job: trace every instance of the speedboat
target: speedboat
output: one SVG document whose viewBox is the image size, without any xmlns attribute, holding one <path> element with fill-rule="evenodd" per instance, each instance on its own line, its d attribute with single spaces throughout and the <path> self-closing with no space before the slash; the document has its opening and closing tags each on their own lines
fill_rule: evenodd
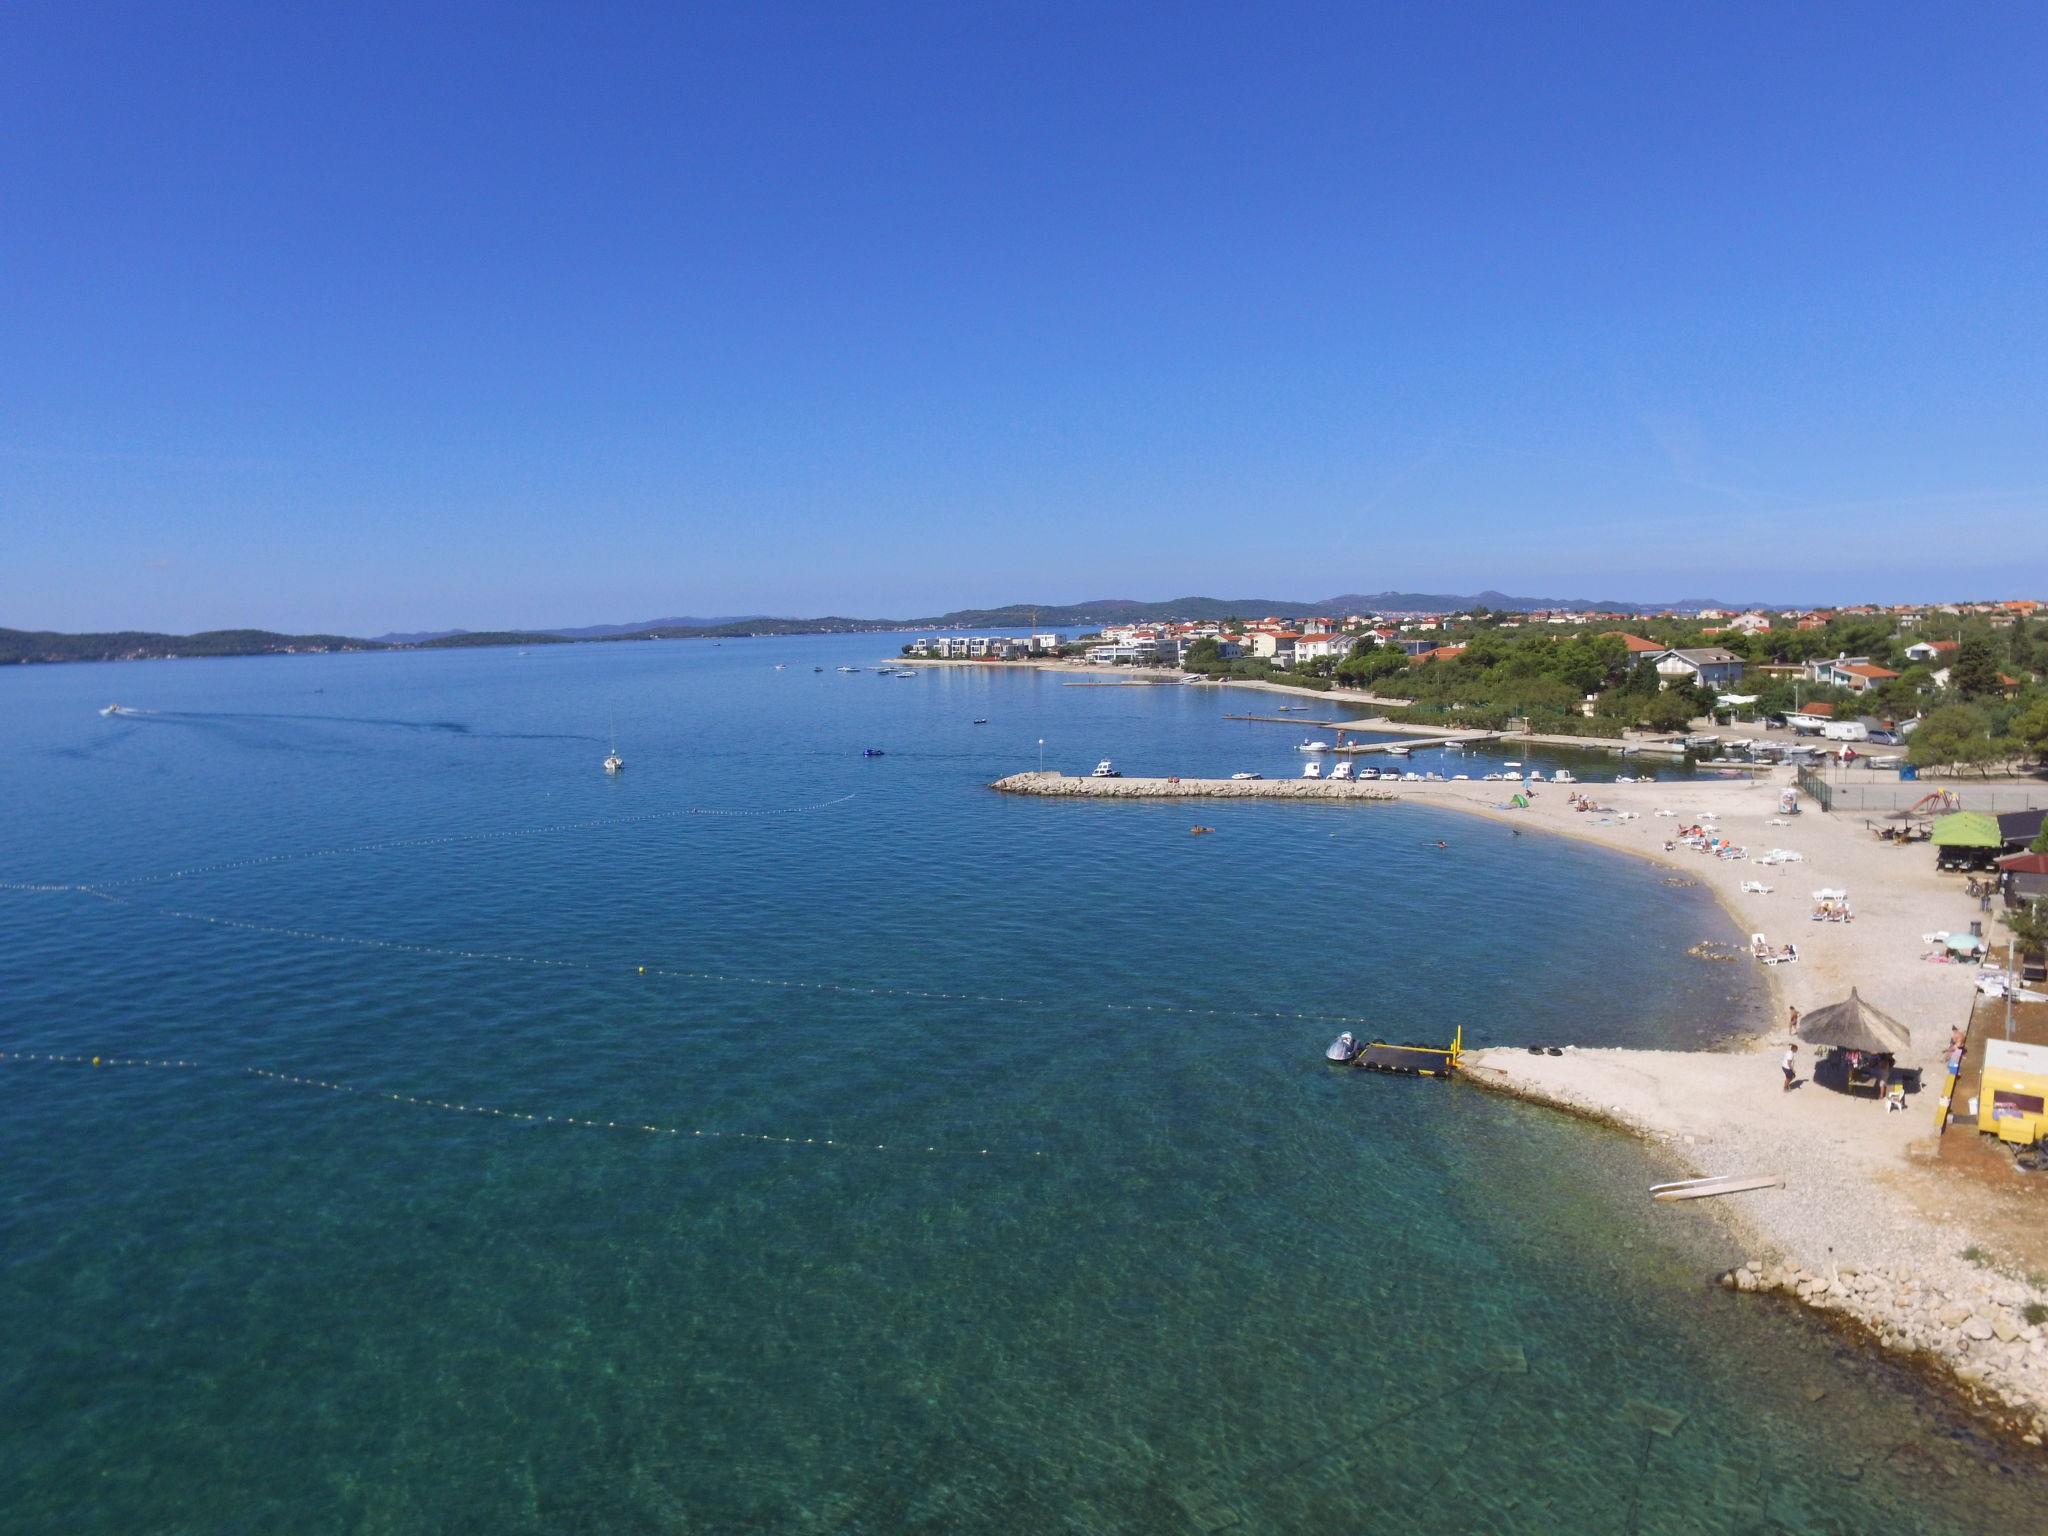
<svg viewBox="0 0 2048 1536">
<path fill-rule="evenodd" d="M 1252 781 L 1262 779 L 1263 775 L 1256 772 L 1236 772 L 1230 776 L 1233 781 Z"/>
<path fill-rule="evenodd" d="M 1356 769 L 1354 777 L 1359 780 L 1378 780 L 1381 776 L 1381 772 L 1377 767 L 1369 766 L 1363 766 Z"/>
<path fill-rule="evenodd" d="M 1296 749 L 1305 752 L 1326 752 L 1332 750 L 1329 743 L 1322 741 L 1305 739 Z"/>
<path fill-rule="evenodd" d="M 847 665 L 841 665 L 836 670 L 842 673 L 856 673 L 863 670 L 857 666 Z"/>
<path fill-rule="evenodd" d="M 1502 781 L 1503 775 L 1498 772 L 1489 772 L 1481 776 L 1483 781 Z"/>
<path fill-rule="evenodd" d="M 1352 1033 L 1347 1031 L 1339 1035 L 1326 1050 L 1326 1060 L 1336 1063 L 1349 1063 L 1357 1056 L 1359 1045 Z"/>
<path fill-rule="evenodd" d="M 1334 781 L 1348 781 L 1354 779 L 1354 768 L 1352 763 L 1348 761 L 1343 761 L 1335 764 L 1329 777 Z M 1311 767 L 1317 766 L 1312 763 L 1304 766 Z"/>
<path fill-rule="evenodd" d="M 988 723 L 986 717 L 977 717 L 971 723 L 975 725 L 984 725 Z"/>
<path fill-rule="evenodd" d="M 1111 759 L 1104 759 L 1097 763 L 1090 777 L 1099 778 L 1113 778 L 1122 777 L 1121 771 L 1115 768 Z"/>
<path fill-rule="evenodd" d="M 1321 765 L 1319 761 L 1312 760 L 1304 763 L 1301 778 L 1309 780 L 1313 780 L 1322 778 Z"/>
<path fill-rule="evenodd" d="M 821 664 L 813 667 L 814 673 L 822 673 L 824 669 Z"/>
<path fill-rule="evenodd" d="M 104 717 L 127 713 L 125 709 L 117 703 L 111 703 L 98 712 Z"/>
<path fill-rule="evenodd" d="M 864 758 L 878 758 L 885 755 L 884 749 L 876 748 L 866 748 L 863 753 Z"/>
</svg>

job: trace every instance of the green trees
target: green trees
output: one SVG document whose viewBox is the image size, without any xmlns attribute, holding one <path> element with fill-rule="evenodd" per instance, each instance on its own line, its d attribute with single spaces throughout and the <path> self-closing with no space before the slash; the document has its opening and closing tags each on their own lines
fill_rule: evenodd
<svg viewBox="0 0 2048 1536">
<path fill-rule="evenodd" d="M 2019 744 L 2039 757 L 2048 758 L 2048 696 L 2036 700 L 2012 720 L 2010 727 L 2011 735 Z"/>
<path fill-rule="evenodd" d="M 1949 704 L 1936 709 L 1927 716 L 1910 738 L 1909 756 L 1914 764 L 1922 767 L 1981 766 L 2005 754 L 2003 747 L 1992 739 L 1987 718 L 1981 710 L 1969 704 Z"/>
<path fill-rule="evenodd" d="M 1997 659 L 1990 641 L 1981 635 L 1970 635 L 1960 642 L 1950 672 L 1950 688 L 1965 700 L 1987 697 L 1999 692 Z"/>
<path fill-rule="evenodd" d="M 1184 666 L 1189 670 L 1202 670 L 1214 666 L 1223 660 L 1220 644 L 1215 638 L 1200 638 L 1190 645 L 1184 659 Z"/>
<path fill-rule="evenodd" d="M 1349 655 L 1336 665 L 1335 674 L 1338 681 L 1351 686 L 1368 687 L 1408 671 L 1408 658 L 1398 647 L 1378 645 L 1370 639 L 1362 639 L 1353 646 Z"/>
</svg>

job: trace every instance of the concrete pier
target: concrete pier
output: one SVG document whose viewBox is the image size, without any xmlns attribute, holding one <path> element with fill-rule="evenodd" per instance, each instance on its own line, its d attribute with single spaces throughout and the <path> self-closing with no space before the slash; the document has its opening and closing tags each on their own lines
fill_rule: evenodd
<svg viewBox="0 0 2048 1536">
<path fill-rule="evenodd" d="M 1181 777 L 1155 778 L 1071 776 L 1052 771 L 1027 771 L 994 781 L 989 787 L 1002 792 L 1029 795 L 1131 799 L 1280 799 L 1345 800 L 1392 803 L 1400 797 L 1376 782 L 1287 779 L 1234 780 Z"/>
</svg>

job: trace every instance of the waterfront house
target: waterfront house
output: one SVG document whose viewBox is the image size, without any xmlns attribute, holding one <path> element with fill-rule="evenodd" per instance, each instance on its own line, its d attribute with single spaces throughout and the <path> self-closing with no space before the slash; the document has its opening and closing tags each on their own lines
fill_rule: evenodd
<svg viewBox="0 0 2048 1536">
<path fill-rule="evenodd" d="M 1740 681 L 1745 663 L 1743 658 L 1721 647 L 1696 648 L 1672 648 L 1661 652 L 1654 660 L 1654 666 L 1666 686 L 1676 683 L 1694 683 L 1718 691 Z"/>
<path fill-rule="evenodd" d="M 1911 661 L 1923 663 L 1952 660 L 1954 653 L 1960 648 L 1957 641 L 1933 641 L 1921 640 L 1905 648 L 1904 654 Z"/>
<path fill-rule="evenodd" d="M 1265 629 L 1255 629 L 1250 636 L 1252 656 L 1268 660 L 1280 665 L 1292 664 L 1296 648 L 1302 638 L 1300 634 L 1292 632 L 1278 632 Z"/>
<path fill-rule="evenodd" d="M 1354 642 L 1351 637 L 1334 633 L 1301 636 L 1294 646 L 1293 659 L 1298 662 L 1328 659 L 1342 659 L 1348 656 Z"/>
</svg>

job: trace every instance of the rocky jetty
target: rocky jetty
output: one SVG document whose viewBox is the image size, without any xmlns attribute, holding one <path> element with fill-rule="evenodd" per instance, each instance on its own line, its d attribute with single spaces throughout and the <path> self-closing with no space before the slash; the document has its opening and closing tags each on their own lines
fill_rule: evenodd
<svg viewBox="0 0 2048 1536">
<path fill-rule="evenodd" d="M 1031 771 L 995 780 L 989 787 L 1008 794 L 1131 799 L 1294 799 L 1392 802 L 1400 798 L 1377 782 L 1288 779 L 1241 780 L 1174 777 L 1132 777 L 1100 778 Z"/>
<path fill-rule="evenodd" d="M 2048 1433 L 2048 1327 L 2048 1297 L 2028 1283 L 1987 1270 L 1944 1274 L 1938 1283 L 1919 1273 L 1888 1268 L 1860 1269 L 1845 1264 L 1814 1270 L 1792 1262 L 1753 1259 L 1719 1276 L 1722 1287 L 1745 1293 L 1776 1294 L 1855 1321 L 1887 1350 L 1922 1357 L 1954 1378 L 2008 1423 L 2029 1445 L 2041 1445 Z"/>
</svg>

